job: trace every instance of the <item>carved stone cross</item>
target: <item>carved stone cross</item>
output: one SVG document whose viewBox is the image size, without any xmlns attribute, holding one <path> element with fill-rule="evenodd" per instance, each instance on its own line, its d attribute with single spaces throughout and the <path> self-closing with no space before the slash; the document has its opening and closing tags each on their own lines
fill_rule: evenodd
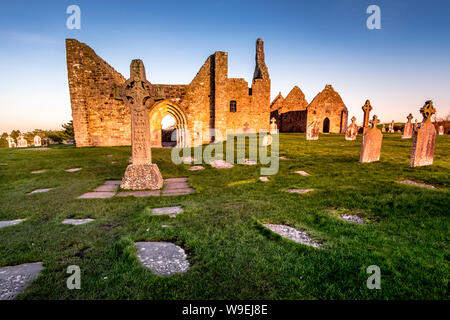
<svg viewBox="0 0 450 320">
<path fill-rule="evenodd" d="M 121 90 L 121 96 L 125 104 L 130 108 L 131 116 L 132 164 L 151 164 L 150 127 L 148 112 L 150 107 L 153 102 L 152 95 L 152 86 L 146 79 L 144 64 L 141 60 L 133 60 L 130 67 L 130 79 L 127 80 Z"/>
<path fill-rule="evenodd" d="M 151 143 L 149 110 L 154 103 L 152 87 L 149 81 L 147 81 L 143 62 L 140 60 L 133 60 L 130 66 L 130 77 L 120 89 L 120 95 L 126 105 L 130 108 L 131 116 L 131 127 L 132 163 L 126 169 L 121 185 L 121 189 L 142 190 L 153 190 L 160 189 L 164 183 L 161 174 L 157 165 L 152 163 L 151 154 Z"/>
<path fill-rule="evenodd" d="M 364 127 L 363 132 L 364 133 L 368 130 L 369 126 L 369 123 L 370 111 L 373 109 L 370 103 L 370 100 L 366 100 L 365 104 L 362 108 L 363 112 L 364 110 L 363 129 Z"/>
</svg>

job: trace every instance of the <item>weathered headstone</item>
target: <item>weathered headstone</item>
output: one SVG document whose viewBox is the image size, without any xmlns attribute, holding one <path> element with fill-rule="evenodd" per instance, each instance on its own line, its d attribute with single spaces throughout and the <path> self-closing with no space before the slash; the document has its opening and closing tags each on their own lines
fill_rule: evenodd
<svg viewBox="0 0 450 320">
<path fill-rule="evenodd" d="M 8 136 L 7 139 L 8 143 L 8 147 L 11 148 L 15 148 L 16 146 L 16 142 L 15 144 L 14 138 L 13 138 L 10 136 Z"/>
<path fill-rule="evenodd" d="M 319 129 L 320 131 L 319 123 L 316 121 L 314 121 L 307 126 L 306 135 L 306 140 L 318 140 L 319 136 Z"/>
<path fill-rule="evenodd" d="M 270 129 L 270 134 L 277 134 L 278 132 L 278 128 L 276 123 L 276 119 L 273 117 L 271 118 Z"/>
<path fill-rule="evenodd" d="M 407 118 L 408 121 L 407 122 L 404 127 L 403 131 L 402 138 L 403 139 L 411 138 L 413 133 L 413 126 L 412 121 L 411 123 L 413 117 L 411 113 L 410 113 Z"/>
<path fill-rule="evenodd" d="M 444 135 L 444 129 L 443 125 L 440 125 L 439 128 L 438 134 L 440 135 Z"/>
<path fill-rule="evenodd" d="M 364 113 L 363 126 L 363 134 L 365 134 L 369 129 L 369 123 L 370 111 L 373 109 L 370 103 L 370 100 L 366 100 L 365 104 L 362 108 L 362 109 Z"/>
<path fill-rule="evenodd" d="M 383 122 L 382 127 L 381 131 L 383 132 L 386 132 L 385 124 Z"/>
<path fill-rule="evenodd" d="M 416 130 L 418 126 L 418 122 L 416 118 L 415 121 L 413 128 L 413 132 L 416 131 Z"/>
<path fill-rule="evenodd" d="M 135 59 L 131 62 L 130 69 L 130 77 L 120 89 L 120 94 L 125 104 L 129 107 L 131 112 L 132 150 L 132 162 L 126 169 L 121 185 L 121 189 L 134 190 L 144 190 L 148 189 L 153 190 L 161 189 L 163 183 L 163 179 L 157 165 L 151 162 L 151 147 L 149 109 L 154 102 L 152 85 L 147 81 L 143 61 Z"/>
<path fill-rule="evenodd" d="M 17 142 L 17 146 L 20 147 L 27 147 L 28 145 L 27 141 L 21 134 L 18 138 Z"/>
<path fill-rule="evenodd" d="M 423 121 L 413 135 L 413 140 L 411 156 L 410 161 L 410 166 L 413 167 L 424 166 L 433 164 L 434 152 L 435 146 L 436 130 L 434 126 L 431 121 L 431 117 L 436 111 L 431 100 L 427 100 L 425 104 L 420 110 L 423 116 Z"/>
<path fill-rule="evenodd" d="M 381 130 L 377 129 L 377 125 L 379 121 L 375 114 L 372 121 L 372 127 L 364 134 L 361 148 L 360 161 L 362 163 L 368 163 L 376 161 L 379 161 L 382 142 L 383 134 L 382 136 Z"/>
<path fill-rule="evenodd" d="M 39 147 L 41 146 L 41 137 L 37 135 L 36 135 L 33 140 L 34 140 L 34 146 Z"/>
<path fill-rule="evenodd" d="M 394 133 L 395 131 L 395 122 L 393 119 L 389 127 L 389 133 Z"/>
<path fill-rule="evenodd" d="M 358 132 L 358 127 L 356 123 L 356 118 L 353 116 L 351 119 L 352 122 L 351 123 L 348 127 L 346 131 L 345 138 L 347 140 L 355 140 Z"/>
</svg>

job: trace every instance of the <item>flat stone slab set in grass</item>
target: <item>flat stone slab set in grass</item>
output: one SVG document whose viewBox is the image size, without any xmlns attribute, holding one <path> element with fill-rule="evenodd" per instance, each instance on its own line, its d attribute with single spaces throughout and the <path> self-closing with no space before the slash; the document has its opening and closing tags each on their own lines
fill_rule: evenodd
<svg viewBox="0 0 450 320">
<path fill-rule="evenodd" d="M 203 170 L 204 168 L 203 166 L 199 165 L 197 166 L 193 166 L 189 168 L 190 171 L 194 171 Z"/>
<path fill-rule="evenodd" d="M 415 181 L 409 180 L 399 180 L 398 183 L 410 185 L 425 188 L 432 189 L 436 189 L 436 187 L 432 185 L 424 184 L 426 183 L 420 183 Z"/>
<path fill-rule="evenodd" d="M 48 170 L 35 170 L 37 171 L 32 171 L 31 174 L 39 174 L 44 173 Z"/>
<path fill-rule="evenodd" d="M 258 179 L 263 182 L 268 182 L 269 180 L 269 178 L 265 176 L 263 176 Z"/>
<path fill-rule="evenodd" d="M 29 263 L 20 265 L 4 267 L 0 268 L 0 300 L 12 300 L 26 288 L 40 273 L 43 268 L 42 262 L 37 262 L 35 263 Z"/>
<path fill-rule="evenodd" d="M 216 160 L 212 162 L 211 161 L 210 165 L 215 168 L 219 169 L 226 168 L 233 168 L 234 166 L 234 165 L 223 160 Z"/>
<path fill-rule="evenodd" d="M 174 274 L 186 272 L 189 268 L 189 263 L 187 259 L 187 256 L 182 248 L 170 242 L 136 242 L 137 252 L 138 257 L 142 264 L 156 274 L 163 276 L 169 276 Z"/>
<path fill-rule="evenodd" d="M 183 195 L 193 193 L 195 190 L 188 185 L 187 180 L 189 178 L 170 178 L 165 180 L 164 187 L 162 194 L 164 196 Z"/>
<path fill-rule="evenodd" d="M 86 224 L 91 222 L 95 220 L 90 218 L 86 218 L 84 219 L 66 219 L 62 221 L 63 224 L 78 225 Z"/>
<path fill-rule="evenodd" d="M 314 191 L 314 189 L 288 189 L 287 192 L 292 193 L 304 194 Z"/>
<path fill-rule="evenodd" d="M 172 218 L 175 218 L 177 214 L 181 213 L 184 211 L 181 206 L 174 206 L 170 207 L 154 208 L 152 208 L 152 214 L 155 215 L 168 215 Z"/>
<path fill-rule="evenodd" d="M 39 188 L 41 189 L 36 189 L 32 191 L 29 193 L 28 194 L 42 193 L 50 191 L 53 188 Z"/>
<path fill-rule="evenodd" d="M 114 196 L 121 182 L 121 180 L 107 180 L 104 184 L 98 187 L 92 192 L 88 192 L 83 194 L 78 197 L 78 199 L 101 199 L 110 198 Z"/>
<path fill-rule="evenodd" d="M 68 168 L 70 169 L 66 169 L 65 172 L 72 173 L 72 172 L 76 172 L 82 170 L 82 168 Z"/>
<path fill-rule="evenodd" d="M 310 176 L 310 174 L 308 172 L 304 171 L 296 171 L 294 172 L 302 176 Z"/>
<path fill-rule="evenodd" d="M 316 248 L 320 248 L 322 245 L 314 241 L 306 232 L 298 230 L 294 228 L 284 225 L 268 224 L 264 224 L 264 226 L 273 232 L 278 234 L 283 237 L 287 238 L 295 242 L 303 244 L 312 246 Z"/>
<path fill-rule="evenodd" d="M 10 220 L 0 221 L 0 228 L 2 228 L 10 226 L 16 225 L 24 221 L 24 219 L 17 219 L 15 220 Z"/>
<path fill-rule="evenodd" d="M 362 217 L 356 215 L 342 214 L 340 216 L 343 220 L 354 223 L 361 224 L 367 224 L 366 220 Z"/>
</svg>

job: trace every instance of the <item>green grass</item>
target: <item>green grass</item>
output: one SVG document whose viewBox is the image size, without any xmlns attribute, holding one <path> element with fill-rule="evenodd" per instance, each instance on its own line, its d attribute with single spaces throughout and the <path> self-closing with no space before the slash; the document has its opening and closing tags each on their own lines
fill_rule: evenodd
<svg viewBox="0 0 450 320">
<path fill-rule="evenodd" d="M 450 136 L 437 136 L 434 166 L 409 168 L 411 140 L 400 139 L 398 134 L 384 135 L 380 163 L 359 164 L 361 136 L 355 141 L 345 141 L 343 135 L 321 135 L 319 141 L 305 141 L 305 134 L 281 134 L 280 153 L 292 160 L 280 160 L 280 171 L 267 182 L 258 181 L 260 166 L 237 165 L 231 169 L 215 169 L 208 166 L 202 171 L 188 171 L 189 165 L 174 165 L 170 160 L 170 149 L 153 149 L 153 161 L 158 164 L 164 178 L 189 176 L 189 183 L 197 189 L 195 194 L 184 196 L 148 198 L 76 199 L 80 194 L 90 191 L 108 179 L 121 179 L 130 157 L 130 147 L 108 147 L 88 148 L 56 147 L 46 151 L 0 150 L 0 167 L 0 220 L 27 218 L 25 222 L 15 226 L 0 229 L 0 266 L 42 261 L 45 267 L 41 275 L 19 298 L 26 299 L 448 299 L 449 262 L 450 162 Z M 158 277 L 140 265 L 135 254 L 134 241 L 163 240 L 175 242 L 187 251 L 191 268 L 186 274 L 169 277 Z M 289 241 L 273 234 L 260 225 L 265 222 L 286 224 L 306 231 L 324 247 L 316 249 Z M 68 290 L 66 285 L 68 265 L 79 265 L 82 273 L 81 290 Z M 368 290 L 366 268 L 370 265 L 378 265 L 381 270 L 381 290 Z M 149 208 L 180 205 L 186 210 L 174 219 L 164 216 L 151 216 Z M 338 212 L 357 212 L 369 221 L 369 225 L 355 225 L 339 219 Z M 80 226 L 62 225 L 63 218 L 96 218 L 93 223 Z M 400 179 L 408 179 L 435 185 L 438 189 L 432 190 L 396 183 Z M 284 192 L 287 188 L 315 188 L 315 192 L 303 195 Z M 49 193 L 27 195 L 32 189 L 54 187 Z M 308 178 L 295 174 L 295 170 L 304 170 L 312 174 Z M 64 168 L 83 167 L 80 172 L 66 173 Z M 30 174 L 32 170 L 48 169 L 44 174 Z"/>
</svg>

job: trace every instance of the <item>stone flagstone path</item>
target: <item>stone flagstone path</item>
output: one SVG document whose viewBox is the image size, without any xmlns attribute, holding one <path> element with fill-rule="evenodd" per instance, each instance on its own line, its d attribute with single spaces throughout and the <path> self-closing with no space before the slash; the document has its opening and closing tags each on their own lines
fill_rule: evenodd
<svg viewBox="0 0 450 320">
<path fill-rule="evenodd" d="M 29 263 L 20 265 L 4 267 L 0 268 L 0 300 L 12 300 L 26 288 L 40 273 L 43 268 L 42 262 L 37 262 L 35 263 Z"/>
<path fill-rule="evenodd" d="M 171 179 L 166 179 L 164 182 L 164 188 L 162 193 L 164 197 L 165 196 L 182 195 L 193 193 L 195 190 L 188 185 L 187 180 L 189 178 L 169 178 Z"/>
<path fill-rule="evenodd" d="M 196 191 L 193 188 L 189 186 L 187 182 L 188 178 L 186 177 L 181 178 L 171 178 L 164 180 L 164 188 L 161 190 L 126 191 L 121 191 L 116 194 L 121 183 L 121 180 L 108 180 L 102 185 L 96 188 L 91 192 L 84 193 L 77 198 L 79 199 L 101 199 L 110 198 L 114 196 L 122 197 L 131 196 L 139 197 L 160 196 L 174 196 L 190 194 Z"/>
<path fill-rule="evenodd" d="M 10 220 L 0 221 L 0 228 L 2 228 L 10 226 L 16 225 L 24 221 L 26 219 L 17 219 L 15 220 Z"/>
<path fill-rule="evenodd" d="M 100 186 L 93 190 L 93 192 L 88 192 L 83 194 L 78 197 L 78 199 L 101 199 L 110 198 L 114 196 L 121 182 L 121 180 L 107 180 L 104 184 Z"/>
<path fill-rule="evenodd" d="M 139 259 L 143 265 L 151 270 L 155 274 L 163 276 L 169 276 L 178 273 L 185 273 L 189 268 L 189 263 L 187 259 L 187 256 L 182 248 L 170 242 L 137 242 L 136 245 L 138 253 L 137 254 Z"/>
<path fill-rule="evenodd" d="M 80 225 L 92 222 L 95 219 L 87 218 L 85 219 L 66 219 L 62 221 L 63 224 L 78 225 Z"/>
<path fill-rule="evenodd" d="M 264 224 L 265 227 L 281 236 L 289 239 L 298 243 L 299 243 L 312 246 L 316 248 L 320 248 L 322 245 L 314 241 L 306 232 L 298 230 L 294 228 L 284 225 L 268 224 Z"/>
</svg>

